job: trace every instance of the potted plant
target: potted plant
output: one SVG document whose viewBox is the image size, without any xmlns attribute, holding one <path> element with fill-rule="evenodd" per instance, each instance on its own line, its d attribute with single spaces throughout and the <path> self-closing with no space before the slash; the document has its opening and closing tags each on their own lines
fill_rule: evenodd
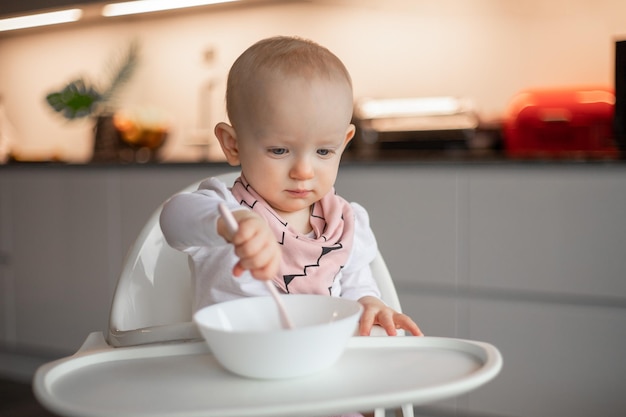
<svg viewBox="0 0 626 417">
<path fill-rule="evenodd" d="M 46 97 L 46 101 L 52 109 L 66 119 L 70 121 L 87 117 L 94 119 L 94 148 L 93 161 L 118 161 L 120 148 L 124 145 L 119 133 L 113 125 L 113 117 L 117 109 L 117 99 L 121 89 L 131 78 L 138 64 L 138 46 L 137 42 L 132 42 L 120 60 L 111 66 L 110 73 L 107 82 L 103 85 L 96 84 L 83 77 L 71 81 L 59 91 L 49 93 Z"/>
</svg>

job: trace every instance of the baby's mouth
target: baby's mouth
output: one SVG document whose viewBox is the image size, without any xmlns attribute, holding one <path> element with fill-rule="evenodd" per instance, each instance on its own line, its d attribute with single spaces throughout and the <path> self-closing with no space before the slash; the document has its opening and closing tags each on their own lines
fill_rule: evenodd
<svg viewBox="0 0 626 417">
<path fill-rule="evenodd" d="M 287 190 L 288 194 L 289 194 L 292 196 L 299 198 L 303 198 L 309 195 L 311 191 L 309 190 L 299 189 L 295 189 L 297 190 Z"/>
</svg>

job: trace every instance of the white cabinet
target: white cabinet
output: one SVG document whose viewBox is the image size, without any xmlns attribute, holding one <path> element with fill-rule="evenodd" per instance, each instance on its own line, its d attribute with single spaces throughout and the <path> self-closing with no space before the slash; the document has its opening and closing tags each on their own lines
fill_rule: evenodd
<svg viewBox="0 0 626 417">
<path fill-rule="evenodd" d="M 595 415 L 618 417 L 626 414 L 626 399 L 621 388 L 626 372 L 626 362 L 623 357 L 626 346 L 626 242 L 626 185 L 624 168 L 592 170 L 584 167 L 568 169 L 544 167 L 533 170 L 519 169 L 472 171 L 469 180 L 468 285 L 470 299 L 469 320 L 469 337 L 494 343 L 502 351 L 505 365 L 498 380 L 469 396 L 468 409 L 512 416 L 566 416 L 571 417 Z"/>
<path fill-rule="evenodd" d="M 227 167 L 190 171 L 183 169 L 177 172 L 148 167 L 110 169 L 94 167 L 38 167 L 31 169 L 23 168 L 12 170 L 4 169 L 1 175 L 0 229 L 1 233 L 0 252 L 4 261 L 0 268 L 1 273 L 2 307 L 0 311 L 0 344 L 21 349 L 67 354 L 76 351 L 89 332 L 106 329 L 111 300 L 124 255 L 151 213 L 168 197 L 193 181 L 224 171 Z"/>
<path fill-rule="evenodd" d="M 430 282 L 453 285 L 457 278 L 457 270 L 455 254 L 458 237 L 457 213 L 459 185 L 456 170 L 436 167 L 425 168 L 418 166 L 403 165 L 405 166 L 370 167 L 348 166 L 341 169 L 337 180 L 336 189 L 338 193 L 348 200 L 358 202 L 368 210 L 372 227 L 375 232 L 379 246 L 394 279 L 398 283 Z"/>
<path fill-rule="evenodd" d="M 9 197 L 12 222 L 2 227 L 11 237 L 10 267 L 12 274 L 14 297 L 15 342 L 22 345 L 59 350 L 80 346 L 81 338 L 75 331 L 95 325 L 102 327 L 108 310 L 112 284 L 109 274 L 118 257 L 109 252 L 107 243 L 113 232 L 107 223 L 108 203 L 108 190 L 115 185 L 115 179 L 93 173 L 46 175 L 42 172 L 23 173 L 9 184 Z"/>
<path fill-rule="evenodd" d="M 626 368 L 624 353 L 626 346 L 626 312 L 624 308 L 589 306 L 575 304 L 536 302 L 502 299 L 478 299 L 471 302 L 470 317 L 471 338 L 488 341 L 498 346 L 503 355 L 504 365 L 501 373 L 494 381 L 469 396 L 468 410 L 508 416 L 553 416 L 584 417 L 588 416 L 621 417 L 625 415 L 626 401 L 623 391 L 623 385 Z"/>
<path fill-rule="evenodd" d="M 505 290 L 538 291 L 559 296 L 610 297 L 626 297 L 626 239 L 626 185 L 624 168 L 606 169 L 589 169 L 581 168 L 563 169 L 544 167 L 533 170 L 524 169 L 490 170 L 471 172 L 469 187 L 469 250 L 470 278 L 473 285 L 497 288 Z"/>
<path fill-rule="evenodd" d="M 340 174 L 337 186 L 338 192 L 360 202 L 368 208 L 380 247 L 394 278 L 404 310 L 418 322 L 426 334 L 483 340 L 494 344 L 501 350 L 504 360 L 503 372 L 493 382 L 463 397 L 419 408 L 418 416 L 455 415 L 455 410 L 476 415 L 540 417 L 549 416 L 585 417 L 591 415 L 618 417 L 626 414 L 626 397 L 621 393 L 626 367 L 623 357 L 626 346 L 626 220 L 626 167 L 619 165 L 492 166 L 401 166 L 363 170 L 356 167 L 345 168 Z"/>
</svg>

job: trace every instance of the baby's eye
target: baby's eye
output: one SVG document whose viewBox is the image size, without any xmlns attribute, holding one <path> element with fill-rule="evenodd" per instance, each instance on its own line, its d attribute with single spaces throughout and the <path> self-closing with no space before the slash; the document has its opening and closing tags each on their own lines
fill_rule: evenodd
<svg viewBox="0 0 626 417">
<path fill-rule="evenodd" d="M 331 154 L 332 152 L 332 150 L 328 149 L 318 149 L 317 151 L 318 155 L 323 156 L 327 156 Z"/>
<path fill-rule="evenodd" d="M 271 148 L 267 151 L 273 155 L 277 156 L 281 156 L 286 154 L 288 152 L 286 148 Z"/>
</svg>

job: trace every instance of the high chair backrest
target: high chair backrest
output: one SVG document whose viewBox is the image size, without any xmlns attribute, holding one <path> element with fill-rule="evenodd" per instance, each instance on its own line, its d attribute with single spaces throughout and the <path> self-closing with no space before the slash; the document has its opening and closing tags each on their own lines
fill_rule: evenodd
<svg viewBox="0 0 626 417">
<path fill-rule="evenodd" d="M 187 255 L 170 247 L 165 240 L 159 224 L 160 206 L 148 220 L 126 256 L 114 295 L 109 318 L 109 327 L 106 337 L 109 344 L 116 347 L 201 338 L 192 321 L 192 300 L 191 277 Z M 380 252 L 371 265 L 372 271 L 381 292 L 382 299 L 395 310 L 400 311 L 400 304 L 393 281 Z M 232 184 L 239 175 L 239 171 L 218 176 L 225 184 Z M 185 188 L 180 192 L 190 192 L 196 190 L 200 181 Z"/>
</svg>

